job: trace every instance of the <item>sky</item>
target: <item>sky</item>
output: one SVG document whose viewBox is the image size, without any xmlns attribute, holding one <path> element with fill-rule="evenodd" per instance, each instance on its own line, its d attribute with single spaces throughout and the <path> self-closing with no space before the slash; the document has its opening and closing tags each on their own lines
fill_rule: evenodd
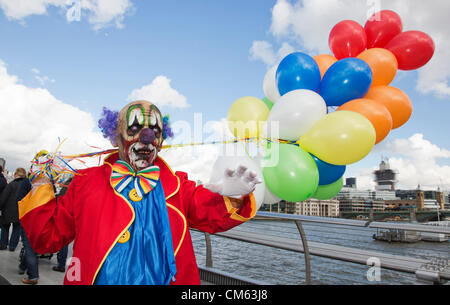
<svg viewBox="0 0 450 305">
<path fill-rule="evenodd" d="M 97 123 L 103 107 L 119 110 L 129 101 L 142 98 L 150 100 L 160 107 L 163 114 L 169 114 L 176 134 L 171 143 L 189 143 L 229 136 L 225 119 L 229 108 L 234 101 L 243 96 L 264 97 L 263 80 L 267 71 L 290 52 L 297 51 L 312 55 L 329 54 L 328 35 L 333 25 L 345 19 L 352 19 L 362 24 L 376 9 L 392 9 L 401 16 L 405 30 L 420 30 L 430 34 L 436 45 L 435 56 L 425 67 L 415 71 L 400 71 L 391 85 L 407 93 L 413 104 L 413 114 L 405 125 L 393 131 L 362 160 L 347 167 L 345 177 L 358 177 L 358 188 L 374 187 L 372 173 L 384 156 L 398 173 L 398 187 L 415 188 L 417 184 L 430 189 L 450 189 L 450 124 L 448 117 L 450 106 L 450 40 L 450 26 L 446 15 L 450 8 L 450 3 L 445 0 L 424 1 L 420 0 L 302 0 L 190 1 L 108 0 L 0 0 L 0 156 L 7 160 L 6 168 L 13 172 L 17 166 L 27 167 L 34 154 L 41 149 L 54 150 L 62 139 L 67 139 L 61 147 L 62 153 L 75 154 L 110 148 L 110 143 L 102 137 Z M 174 169 L 187 171 L 192 179 L 207 181 L 219 152 L 217 145 L 166 150 L 161 154 Z"/>
</svg>

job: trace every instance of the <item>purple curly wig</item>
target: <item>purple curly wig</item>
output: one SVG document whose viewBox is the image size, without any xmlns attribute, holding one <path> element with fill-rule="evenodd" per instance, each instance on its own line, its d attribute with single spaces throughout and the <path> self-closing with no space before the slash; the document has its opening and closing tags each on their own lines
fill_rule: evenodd
<svg viewBox="0 0 450 305">
<path fill-rule="evenodd" d="M 104 107 L 103 108 L 103 109 L 101 117 L 99 121 L 98 122 L 98 126 L 101 130 L 104 138 L 105 138 L 109 139 L 113 146 L 117 147 L 117 141 L 116 143 L 117 135 L 117 129 L 119 112 L 110 110 L 108 108 Z"/>
<path fill-rule="evenodd" d="M 163 117 L 163 138 L 164 140 L 169 137 L 171 137 L 170 138 L 174 136 L 173 132 L 170 126 L 169 117 L 169 115 L 167 115 Z"/>
<path fill-rule="evenodd" d="M 103 107 L 102 115 L 98 122 L 98 126 L 101 130 L 104 138 L 109 139 L 113 146 L 117 147 L 117 141 L 116 143 L 117 135 L 117 130 L 119 111 L 113 111 L 107 108 L 108 107 Z M 167 115 L 163 117 L 163 140 L 174 136 L 173 132 L 170 126 L 169 116 Z"/>
</svg>

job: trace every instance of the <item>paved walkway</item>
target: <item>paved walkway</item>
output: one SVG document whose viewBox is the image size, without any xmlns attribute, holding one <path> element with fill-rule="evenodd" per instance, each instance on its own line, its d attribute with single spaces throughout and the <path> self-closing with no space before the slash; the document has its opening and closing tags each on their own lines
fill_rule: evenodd
<svg viewBox="0 0 450 305">
<path fill-rule="evenodd" d="M 14 285 L 26 285 L 22 283 L 22 279 L 26 277 L 26 274 L 22 275 L 18 274 L 19 257 L 21 246 L 22 246 L 20 242 L 16 250 L 12 252 L 8 250 L 0 250 L 0 275 L 9 282 Z M 39 280 L 38 285 L 62 285 L 64 277 L 64 273 L 52 271 L 52 267 L 57 265 L 56 255 L 53 255 L 52 259 L 44 258 L 39 259 Z M 71 255 L 71 247 L 69 247 L 69 258 Z"/>
<path fill-rule="evenodd" d="M 26 275 L 18 275 L 19 256 L 21 247 L 21 242 L 19 245 L 16 250 L 17 251 L 11 252 L 8 250 L 0 250 L 0 286 L 2 283 L 1 277 L 8 281 L 11 285 L 23 285 L 22 280 Z M 38 285 L 63 285 L 64 273 L 52 271 L 52 267 L 57 265 L 56 253 L 51 259 L 43 258 L 39 259 L 39 280 Z M 72 250 L 70 244 L 69 249 L 68 257 L 70 258 L 72 255 Z M 202 281 L 202 285 L 211 285 L 208 282 Z"/>
</svg>

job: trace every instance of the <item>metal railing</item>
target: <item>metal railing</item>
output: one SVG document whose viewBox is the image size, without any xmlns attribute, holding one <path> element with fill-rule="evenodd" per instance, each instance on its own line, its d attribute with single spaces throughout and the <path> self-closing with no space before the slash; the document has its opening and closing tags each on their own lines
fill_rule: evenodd
<svg viewBox="0 0 450 305">
<path fill-rule="evenodd" d="M 390 229 L 420 232 L 435 233 L 450 235 L 450 227 L 435 226 L 413 223 L 390 223 L 384 222 L 322 217 L 265 212 L 257 212 L 257 217 L 261 219 L 283 220 L 295 222 L 301 241 L 300 244 L 298 239 L 279 236 L 270 236 L 249 231 L 240 226 L 226 232 L 218 233 L 214 235 L 230 239 L 291 251 L 304 254 L 305 266 L 305 284 L 311 284 L 311 268 L 310 255 L 322 257 L 364 265 L 368 265 L 371 258 L 377 258 L 380 263 L 380 268 L 415 274 L 417 281 L 438 284 L 444 283 L 450 279 L 450 257 L 448 251 L 446 257 L 424 259 L 401 255 L 395 255 L 376 251 L 312 241 L 308 240 L 301 223 L 330 224 L 340 226 L 350 226 L 355 228 Z M 205 232 L 206 250 L 206 267 L 213 267 L 211 236 Z"/>
<path fill-rule="evenodd" d="M 207 267 L 199 267 L 199 274 L 202 282 L 215 285 L 268 285 L 268 283 L 263 282 L 240 276 L 222 271 L 213 268 Z"/>
</svg>

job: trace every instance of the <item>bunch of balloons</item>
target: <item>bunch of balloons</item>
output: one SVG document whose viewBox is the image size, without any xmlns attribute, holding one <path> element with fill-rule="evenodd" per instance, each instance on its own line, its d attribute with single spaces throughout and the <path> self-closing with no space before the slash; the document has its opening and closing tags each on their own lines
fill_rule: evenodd
<svg viewBox="0 0 450 305">
<path fill-rule="evenodd" d="M 277 66 L 268 71 L 264 79 L 263 88 L 266 96 L 263 100 L 253 97 L 244 97 L 233 103 L 228 113 L 229 127 L 236 137 L 267 139 L 267 159 L 276 156 L 278 160 L 276 164 L 262 168 L 265 190 L 262 202 L 273 203 L 281 199 L 297 202 L 310 198 L 325 199 L 332 198 L 341 190 L 343 183 L 342 178 L 347 166 L 362 159 L 393 130 L 405 124 L 412 114 L 412 104 L 408 96 L 400 89 L 390 86 L 398 70 L 412 70 L 424 66 L 433 56 L 435 47 L 432 39 L 425 33 L 418 31 L 403 31 L 402 21 L 396 12 L 384 9 L 368 19 L 364 27 L 352 20 L 341 21 L 332 28 L 329 37 L 329 45 L 333 55 L 321 54 L 313 57 L 297 51 L 288 55 Z M 275 131 L 271 128 L 275 123 L 277 127 Z"/>
</svg>

